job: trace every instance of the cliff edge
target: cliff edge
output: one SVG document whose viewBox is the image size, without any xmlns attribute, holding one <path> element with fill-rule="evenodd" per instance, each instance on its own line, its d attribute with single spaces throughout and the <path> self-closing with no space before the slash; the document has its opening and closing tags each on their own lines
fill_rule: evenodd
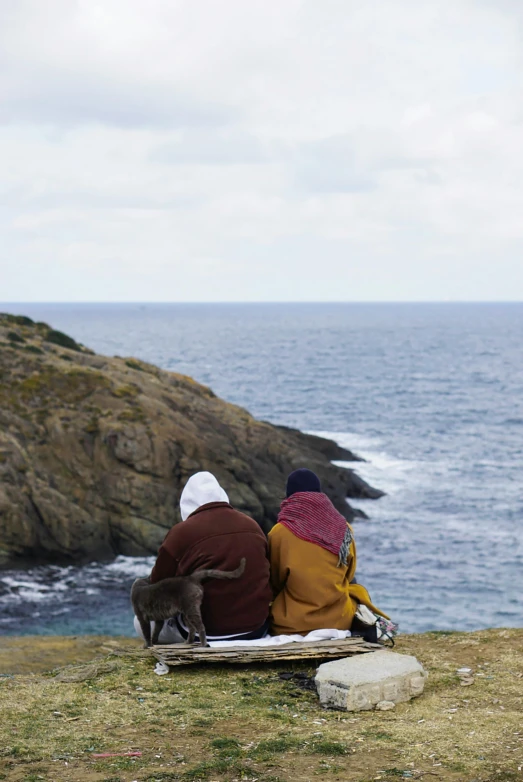
<svg viewBox="0 0 523 782">
<path fill-rule="evenodd" d="M 178 500 L 187 478 L 199 469 L 212 471 L 229 494 L 232 505 L 254 517 L 267 532 L 275 521 L 289 471 L 305 465 L 319 474 L 326 494 L 349 520 L 360 514 L 351 508 L 345 498 L 378 498 L 383 493 L 369 486 L 351 470 L 335 466 L 330 460 L 358 461 L 358 457 L 329 440 L 256 420 L 246 410 L 217 398 L 211 390 L 186 376 L 168 372 L 133 358 L 111 358 L 93 353 L 66 335 L 24 316 L 0 315 L 0 564 L 7 565 L 26 559 L 45 561 L 76 561 L 109 558 L 117 554 L 138 555 L 155 553 L 167 530 L 179 520 Z"/>
</svg>

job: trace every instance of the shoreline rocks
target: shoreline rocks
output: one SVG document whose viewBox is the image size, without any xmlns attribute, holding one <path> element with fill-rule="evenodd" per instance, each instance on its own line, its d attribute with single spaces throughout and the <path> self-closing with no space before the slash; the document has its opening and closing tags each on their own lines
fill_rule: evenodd
<svg viewBox="0 0 523 782">
<path fill-rule="evenodd" d="M 81 562 L 96 559 L 110 559 L 119 554 L 135 555 L 154 554 L 168 529 L 179 520 L 178 500 L 185 481 L 196 470 L 209 470 L 216 474 L 236 507 L 254 517 L 267 532 L 275 521 L 289 470 L 306 465 L 317 472 L 332 502 L 350 521 L 362 514 L 348 505 L 347 497 L 376 499 L 384 493 L 368 485 L 351 470 L 331 464 L 331 460 L 357 461 L 359 457 L 329 440 L 254 419 L 246 410 L 217 398 L 212 391 L 187 376 L 168 372 L 134 358 L 112 358 L 96 354 L 45 324 L 36 324 L 22 316 L 0 315 L 0 566 L 15 566 L 25 562 Z"/>
</svg>

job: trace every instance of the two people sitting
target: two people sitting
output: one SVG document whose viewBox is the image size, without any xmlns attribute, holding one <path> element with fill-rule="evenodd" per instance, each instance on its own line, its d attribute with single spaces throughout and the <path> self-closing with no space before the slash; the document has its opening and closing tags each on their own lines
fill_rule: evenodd
<svg viewBox="0 0 523 782">
<path fill-rule="evenodd" d="M 350 630 L 359 604 L 366 606 L 373 612 L 387 618 L 371 601 L 367 589 L 353 580 L 356 570 L 356 547 L 351 527 L 322 491 L 319 478 L 309 469 L 299 469 L 289 475 L 286 492 L 277 521 L 267 538 L 256 521 L 232 507 L 226 493 L 211 472 L 198 472 L 189 479 L 181 495 L 180 506 L 182 521 L 170 530 L 162 544 L 150 577 L 151 584 L 173 576 L 184 576 L 204 568 L 235 570 L 244 556 L 247 568 L 241 578 L 229 581 L 213 580 L 206 583 L 201 615 L 210 640 L 255 640 L 267 635 L 294 634 L 307 635 L 311 630 L 326 629 Z M 177 616 L 165 623 L 159 641 L 165 644 L 186 642 L 188 631 L 181 616 Z M 142 634 L 135 618 L 136 633 Z"/>
</svg>

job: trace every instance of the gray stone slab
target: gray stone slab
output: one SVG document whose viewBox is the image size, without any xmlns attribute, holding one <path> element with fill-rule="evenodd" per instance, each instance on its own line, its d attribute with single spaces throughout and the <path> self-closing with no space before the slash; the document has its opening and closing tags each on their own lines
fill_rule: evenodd
<svg viewBox="0 0 523 782">
<path fill-rule="evenodd" d="M 422 694 L 427 674 L 414 656 L 400 654 L 384 650 L 369 654 L 347 658 L 322 664 L 319 668 L 315 680 L 321 703 L 330 708 L 352 711 L 373 709 L 380 701 L 388 701 L 394 703 L 403 702 Z"/>
</svg>

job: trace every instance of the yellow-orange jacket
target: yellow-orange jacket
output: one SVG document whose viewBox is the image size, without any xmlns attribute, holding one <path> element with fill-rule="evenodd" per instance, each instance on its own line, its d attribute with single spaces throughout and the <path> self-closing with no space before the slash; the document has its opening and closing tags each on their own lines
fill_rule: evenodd
<svg viewBox="0 0 523 782">
<path fill-rule="evenodd" d="M 269 551 L 271 566 L 271 582 L 275 597 L 271 609 L 271 633 L 276 634 L 305 634 L 316 629 L 335 629 L 346 630 L 350 628 L 359 603 L 366 605 L 374 612 L 388 618 L 385 614 L 373 605 L 366 589 L 361 584 L 350 584 L 355 575 L 357 559 L 355 541 L 351 543 L 347 566 L 338 566 L 338 557 L 320 546 L 297 537 L 284 525 L 277 523 L 269 533 Z"/>
</svg>

